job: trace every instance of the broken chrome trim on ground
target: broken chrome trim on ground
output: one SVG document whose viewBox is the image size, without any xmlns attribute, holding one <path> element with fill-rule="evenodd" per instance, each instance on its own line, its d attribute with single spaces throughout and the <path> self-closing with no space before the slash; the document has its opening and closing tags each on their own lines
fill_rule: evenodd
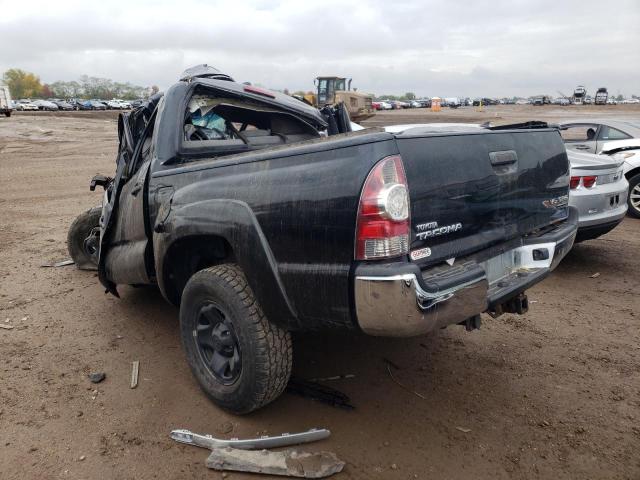
<svg viewBox="0 0 640 480">
<path fill-rule="evenodd" d="M 225 447 L 230 447 L 238 449 L 249 450 L 266 449 L 283 447 L 318 441 L 330 437 L 330 431 L 326 429 L 311 429 L 307 431 L 292 434 L 286 433 L 276 436 L 263 436 L 258 438 L 246 439 L 233 438 L 228 440 L 215 438 L 210 435 L 203 435 L 195 433 L 185 429 L 180 429 L 171 431 L 170 437 L 174 440 L 178 442 L 210 449 Z"/>
</svg>

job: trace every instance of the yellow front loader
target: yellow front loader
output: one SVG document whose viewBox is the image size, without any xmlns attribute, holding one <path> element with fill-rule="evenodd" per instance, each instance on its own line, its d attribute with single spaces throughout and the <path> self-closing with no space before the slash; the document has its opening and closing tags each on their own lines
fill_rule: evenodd
<svg viewBox="0 0 640 480">
<path fill-rule="evenodd" d="M 304 99 L 310 104 L 318 108 L 322 108 L 326 105 L 334 105 L 340 103 L 344 104 L 348 112 L 351 119 L 355 122 L 361 121 L 371 117 L 376 113 L 372 105 L 372 97 L 351 89 L 351 80 L 343 77 L 327 76 L 325 77 L 318 77 L 313 81 L 317 92 L 305 94 Z"/>
</svg>

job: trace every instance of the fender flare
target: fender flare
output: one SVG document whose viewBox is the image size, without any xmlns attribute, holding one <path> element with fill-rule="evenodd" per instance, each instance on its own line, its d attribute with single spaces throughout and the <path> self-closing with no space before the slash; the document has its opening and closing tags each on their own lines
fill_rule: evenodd
<svg viewBox="0 0 640 480">
<path fill-rule="evenodd" d="M 156 275 L 158 285 L 164 297 L 169 299 L 166 288 L 168 280 L 164 278 L 168 260 L 166 254 L 175 242 L 192 236 L 215 236 L 225 239 L 233 250 L 234 256 L 268 319 L 288 329 L 295 329 L 299 327 L 298 317 L 295 309 L 288 297 L 283 283 L 278 272 L 277 262 L 255 215 L 249 205 L 242 201 L 227 199 L 215 199 L 180 205 L 174 200 L 161 207 L 153 232 L 153 243 Z"/>
</svg>

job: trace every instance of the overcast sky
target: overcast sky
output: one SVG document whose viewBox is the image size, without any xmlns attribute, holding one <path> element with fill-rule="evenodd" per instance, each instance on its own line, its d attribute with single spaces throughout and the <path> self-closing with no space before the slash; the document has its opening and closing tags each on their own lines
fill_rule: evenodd
<svg viewBox="0 0 640 480">
<path fill-rule="evenodd" d="M 147 86 L 154 84 L 166 89 L 185 67 L 206 62 L 233 76 L 237 81 L 249 81 L 277 89 L 310 90 L 317 75 L 349 76 L 360 90 L 377 94 L 414 92 L 420 96 L 505 96 L 563 92 L 570 95 L 577 84 L 583 84 L 592 95 L 599 86 L 607 86 L 611 94 L 640 95 L 640 0 L 593 1 L 589 0 L 508 0 L 455 2 L 444 0 L 351 1 L 347 0 L 293 1 L 241 0 L 230 1 L 198 0 L 163 1 L 105 0 L 98 2 L 82 0 L 30 1 L 26 3 L 0 0 L 0 72 L 15 66 L 38 74 L 43 82 L 77 79 L 82 73 Z"/>
</svg>

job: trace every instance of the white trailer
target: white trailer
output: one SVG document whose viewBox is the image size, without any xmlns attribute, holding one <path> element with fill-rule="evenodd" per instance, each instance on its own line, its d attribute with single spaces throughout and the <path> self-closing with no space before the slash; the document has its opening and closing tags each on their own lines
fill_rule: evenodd
<svg viewBox="0 0 640 480">
<path fill-rule="evenodd" d="M 12 104 L 12 100 L 8 86 L 0 85 L 0 114 L 4 114 L 6 117 L 10 117 L 13 109 Z"/>
</svg>

